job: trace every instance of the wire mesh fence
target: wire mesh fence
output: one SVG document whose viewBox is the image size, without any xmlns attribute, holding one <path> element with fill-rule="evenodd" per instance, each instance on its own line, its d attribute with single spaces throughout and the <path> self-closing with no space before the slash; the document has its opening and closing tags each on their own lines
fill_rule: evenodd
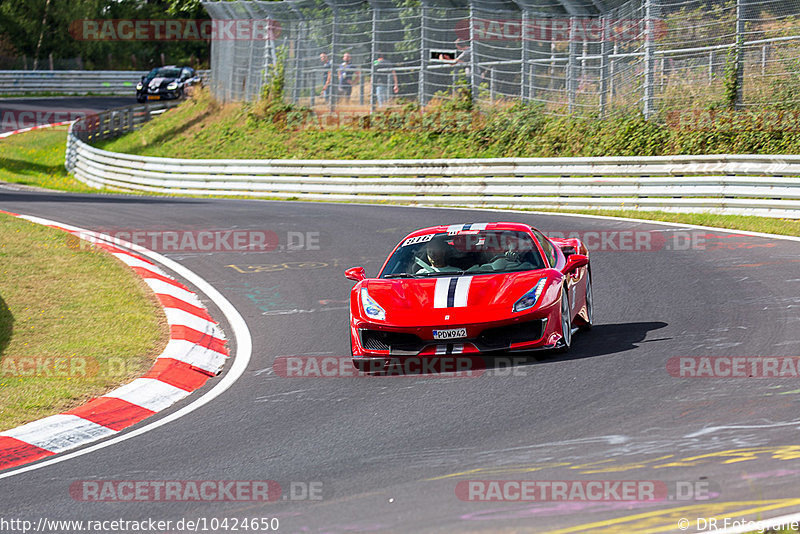
<svg viewBox="0 0 800 534">
<path fill-rule="evenodd" d="M 539 103 L 551 115 L 606 116 L 633 110 L 661 117 L 691 109 L 756 108 L 798 109 L 800 101 L 800 0 L 284 0 L 276 2 L 242 0 L 203 2 L 213 19 L 234 24 L 261 19 L 269 30 L 249 40 L 218 38 L 212 41 L 211 88 L 216 97 L 224 101 L 257 100 L 264 86 L 282 71 L 285 99 L 318 110 L 372 111 L 412 103 L 425 106 L 448 100 L 464 99 L 477 106 L 519 101 Z"/>
</svg>

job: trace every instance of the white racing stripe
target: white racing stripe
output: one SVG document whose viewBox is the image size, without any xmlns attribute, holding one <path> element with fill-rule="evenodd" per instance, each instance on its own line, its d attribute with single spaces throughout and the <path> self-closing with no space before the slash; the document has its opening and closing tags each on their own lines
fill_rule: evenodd
<svg viewBox="0 0 800 534">
<path fill-rule="evenodd" d="M 115 434 L 116 431 L 75 415 L 63 414 L 57 414 L 21 426 L 2 433 L 0 435 L 11 437 L 51 452 L 56 453 Z"/>
<path fill-rule="evenodd" d="M 447 308 L 447 299 L 449 291 L 450 282 L 451 278 L 446 278 L 442 277 L 436 279 L 435 289 L 434 296 L 434 308 Z"/>
<path fill-rule="evenodd" d="M 467 306 L 469 290 L 473 276 L 464 276 L 462 277 L 447 277 L 437 278 L 434 293 L 434 308 L 465 307 Z"/>
<path fill-rule="evenodd" d="M 453 304 L 454 307 L 465 307 L 467 306 L 469 290 L 473 276 L 467 276 L 458 278 L 455 292 L 455 296 Z"/>
</svg>

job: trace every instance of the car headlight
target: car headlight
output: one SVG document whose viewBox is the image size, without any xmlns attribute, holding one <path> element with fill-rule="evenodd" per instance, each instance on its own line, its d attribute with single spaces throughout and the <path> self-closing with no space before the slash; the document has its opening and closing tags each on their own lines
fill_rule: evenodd
<svg viewBox="0 0 800 534">
<path fill-rule="evenodd" d="M 513 307 L 513 312 L 520 312 L 534 307 L 543 292 L 546 285 L 546 278 L 541 278 L 537 284 L 516 302 Z"/>
<path fill-rule="evenodd" d="M 386 314 L 384 309 L 370 297 L 367 288 L 361 288 L 360 292 L 362 309 L 367 317 L 378 320 L 383 321 L 386 319 Z"/>
<path fill-rule="evenodd" d="M 138 83 L 136 86 L 136 90 L 139 91 L 141 91 L 143 89 L 143 85 L 142 83 Z"/>
<path fill-rule="evenodd" d="M 172 82 L 168 84 L 167 89 L 168 90 L 173 90 L 177 89 L 178 85 L 178 83 L 176 82 Z"/>
</svg>

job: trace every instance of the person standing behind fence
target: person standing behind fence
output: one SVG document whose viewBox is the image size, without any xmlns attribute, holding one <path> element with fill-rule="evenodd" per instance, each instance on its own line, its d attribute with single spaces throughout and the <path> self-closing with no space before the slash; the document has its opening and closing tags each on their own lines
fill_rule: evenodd
<svg viewBox="0 0 800 534">
<path fill-rule="evenodd" d="M 322 67 L 322 74 L 321 78 L 323 85 L 320 95 L 327 101 L 330 101 L 331 93 L 332 60 L 330 60 L 327 54 L 323 52 L 319 56 Z"/>
<path fill-rule="evenodd" d="M 339 93 L 345 101 L 349 100 L 354 85 L 358 83 L 358 72 L 355 67 L 351 62 L 351 56 L 348 52 L 343 55 L 343 61 L 340 65 L 338 71 L 338 91 Z"/>
<path fill-rule="evenodd" d="M 374 66 L 375 74 L 372 82 L 376 97 L 377 106 L 383 106 L 388 102 L 390 95 L 399 93 L 398 77 L 393 65 L 381 55 L 374 61 Z"/>
</svg>

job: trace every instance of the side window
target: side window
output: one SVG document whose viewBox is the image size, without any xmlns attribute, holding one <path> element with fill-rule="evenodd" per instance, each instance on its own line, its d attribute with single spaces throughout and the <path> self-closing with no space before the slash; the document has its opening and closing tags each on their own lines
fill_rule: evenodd
<svg viewBox="0 0 800 534">
<path fill-rule="evenodd" d="M 539 231 L 534 229 L 533 233 L 537 240 L 541 245 L 545 255 L 547 257 L 550 267 L 554 267 L 556 263 L 556 254 L 555 249 L 549 240 Z"/>
<path fill-rule="evenodd" d="M 181 75 L 182 79 L 186 80 L 192 77 L 193 77 L 193 75 L 192 70 L 188 68 L 184 68 L 182 71 Z"/>
</svg>

